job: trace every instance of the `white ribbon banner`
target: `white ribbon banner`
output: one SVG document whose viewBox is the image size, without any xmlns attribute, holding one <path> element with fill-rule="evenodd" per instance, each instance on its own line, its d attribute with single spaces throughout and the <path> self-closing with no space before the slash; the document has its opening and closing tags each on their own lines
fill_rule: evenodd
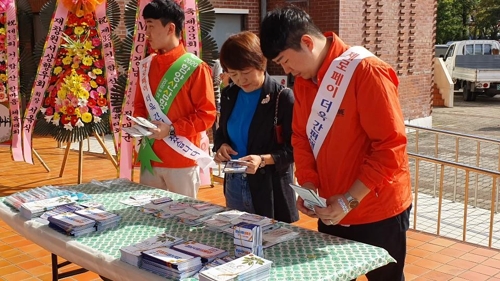
<svg viewBox="0 0 500 281">
<path fill-rule="evenodd" d="M 359 63 L 364 59 L 368 57 L 375 56 L 362 46 L 355 46 L 350 48 L 341 55 L 332 61 L 321 83 L 314 101 L 311 110 L 306 127 L 309 142 L 316 158 L 323 143 L 337 115 L 338 111 L 355 70 Z"/>
</svg>

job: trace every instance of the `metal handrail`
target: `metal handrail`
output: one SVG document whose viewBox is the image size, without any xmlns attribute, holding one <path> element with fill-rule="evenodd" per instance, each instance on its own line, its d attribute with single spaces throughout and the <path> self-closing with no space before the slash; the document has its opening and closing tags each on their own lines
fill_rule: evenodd
<svg viewBox="0 0 500 281">
<path fill-rule="evenodd" d="M 481 153 L 481 142 L 491 143 L 497 145 L 498 145 L 498 154 L 497 167 L 500 172 L 500 140 L 496 139 L 489 138 L 460 133 L 453 132 L 449 131 L 430 128 L 423 127 L 407 124 L 405 124 L 406 128 L 414 129 L 416 132 L 415 150 L 418 154 L 419 150 L 419 131 L 425 131 L 435 133 L 434 155 L 437 159 L 439 152 L 439 135 L 446 135 L 455 137 L 455 162 L 459 163 L 459 147 L 460 139 L 467 139 L 471 140 L 476 141 L 476 156 L 475 163 L 478 167 L 480 165 Z M 477 194 L 479 187 L 479 175 L 475 173 L 474 206 L 477 207 Z M 437 169 L 437 165 L 435 165 L 434 178 L 434 185 L 433 196 L 436 197 Z M 455 183 L 453 193 L 453 201 L 457 200 L 456 199 L 457 179 L 457 169 L 455 169 Z M 495 195 L 497 201 L 499 201 L 500 194 Z M 498 212 L 499 205 L 497 205 L 496 210 Z"/>
<path fill-rule="evenodd" d="M 465 188 L 463 227 L 462 239 L 466 242 L 467 218 L 468 197 L 469 181 L 469 173 L 472 172 L 492 177 L 492 182 L 490 214 L 489 235 L 488 246 L 492 247 L 493 229 L 494 219 L 497 188 L 497 179 L 500 178 L 500 172 L 467 165 L 454 162 L 408 152 L 408 157 L 416 160 L 416 168 L 415 175 L 416 179 L 414 187 L 415 198 L 414 201 L 414 208 L 413 229 L 416 229 L 418 201 L 419 175 L 419 167 L 420 161 L 425 161 L 433 163 L 440 166 L 439 193 L 437 228 L 437 235 L 440 235 L 441 216 L 443 196 L 444 174 L 444 167 L 447 166 L 465 170 L 466 175 Z"/>
<path fill-rule="evenodd" d="M 442 134 L 447 135 L 465 138 L 468 139 L 486 141 L 484 142 L 489 142 L 497 144 L 500 144 L 500 140 L 496 139 L 489 138 L 477 136 L 466 134 L 443 130 L 431 128 L 423 127 L 407 124 L 405 124 L 406 127 L 415 129 L 420 130 L 428 131 Z"/>
</svg>

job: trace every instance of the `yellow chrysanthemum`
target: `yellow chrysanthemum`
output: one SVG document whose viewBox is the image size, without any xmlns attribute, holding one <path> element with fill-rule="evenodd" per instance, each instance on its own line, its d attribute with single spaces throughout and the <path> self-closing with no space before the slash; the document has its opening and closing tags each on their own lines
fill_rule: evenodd
<svg viewBox="0 0 500 281">
<path fill-rule="evenodd" d="M 78 27 L 75 27 L 74 32 L 76 35 L 80 35 L 84 33 L 85 31 L 86 30 L 82 27 L 80 26 L 76 26 Z"/>
<path fill-rule="evenodd" d="M 81 117 L 81 113 L 79 108 L 75 108 L 75 114 L 77 117 Z"/>
<path fill-rule="evenodd" d="M 66 106 L 62 106 L 60 111 L 64 114 L 68 113 L 67 112 L 67 107 Z"/>
<path fill-rule="evenodd" d="M 57 113 L 54 113 L 53 118 L 53 120 L 59 120 L 60 118 L 60 117 L 59 113 L 55 112 Z"/>
<path fill-rule="evenodd" d="M 63 69 L 61 68 L 63 67 L 58 66 L 54 68 L 54 74 L 57 75 L 61 73 Z"/>
<path fill-rule="evenodd" d="M 92 80 L 91 82 L 90 80 L 90 86 L 93 88 L 97 88 L 98 86 L 96 82 Z"/>
<path fill-rule="evenodd" d="M 100 69 L 98 68 L 94 68 L 96 69 L 93 69 L 93 73 L 97 75 L 99 75 L 103 73 L 104 72 Z"/>
<path fill-rule="evenodd" d="M 93 63 L 93 58 L 89 56 L 85 56 L 82 61 L 84 65 L 89 66 L 91 66 Z"/>
<path fill-rule="evenodd" d="M 82 121 L 85 123 L 90 123 L 92 120 L 92 115 L 88 112 L 84 113 L 83 113 L 81 117 Z"/>
<path fill-rule="evenodd" d="M 7 81 L 7 75 L 5 74 L 0 74 L 0 81 L 5 82 Z"/>
<path fill-rule="evenodd" d="M 72 63 L 73 59 L 71 58 L 73 57 L 67 56 L 66 57 L 62 59 L 62 61 L 64 65 L 68 65 Z"/>
<path fill-rule="evenodd" d="M 61 90 L 60 88 L 57 93 L 57 97 L 61 100 L 65 99 L 67 94 L 67 89 L 63 86 L 62 88 L 61 86 Z"/>
<path fill-rule="evenodd" d="M 77 63 L 73 63 L 71 66 L 71 68 L 76 69 L 77 69 L 81 66 Z"/>
<path fill-rule="evenodd" d="M 5 35 L 6 33 L 6 32 L 5 28 L 0 28 L 0 33 L 1 35 Z"/>
<path fill-rule="evenodd" d="M 89 98 L 89 92 L 83 88 L 79 88 L 77 94 L 78 98 L 87 99 Z"/>
</svg>

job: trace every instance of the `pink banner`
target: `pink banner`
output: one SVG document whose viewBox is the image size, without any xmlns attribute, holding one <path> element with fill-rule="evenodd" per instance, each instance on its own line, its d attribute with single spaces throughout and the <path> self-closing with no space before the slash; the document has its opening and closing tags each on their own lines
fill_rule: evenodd
<svg viewBox="0 0 500 281">
<path fill-rule="evenodd" d="M 134 34 L 134 41 L 131 54 L 127 80 L 128 82 L 126 87 L 122 109 L 121 123 L 121 127 L 132 127 L 132 121 L 125 116 L 127 115 L 133 115 L 134 103 L 136 91 L 138 83 L 139 67 L 139 63 L 144 57 L 146 49 L 146 26 L 142 16 L 142 12 L 144 8 L 151 1 L 147 0 L 139 0 L 139 7 L 136 16 L 136 26 Z M 121 141 L 119 144 L 119 177 L 132 180 L 133 160 L 133 138 L 127 133 L 120 130 L 121 136 Z"/>
<path fill-rule="evenodd" d="M 196 0 L 186 0 L 182 2 L 184 3 L 185 20 L 184 27 L 186 48 L 188 52 L 192 53 L 201 58 L 200 48 L 201 40 L 198 16 L 197 4 Z"/>
<path fill-rule="evenodd" d="M 54 65 L 57 51 L 59 47 L 66 20 L 68 16 L 68 9 L 63 5 L 56 5 L 56 10 L 50 26 L 49 31 L 44 47 L 44 51 L 38 67 L 37 75 L 35 79 L 33 91 L 31 99 L 23 121 L 23 153 L 25 162 L 33 164 L 32 153 L 32 145 L 31 141 L 36 119 L 36 115 L 39 110 L 44 98 L 44 94 L 48 86 L 51 75 L 51 71 Z"/>
<path fill-rule="evenodd" d="M 6 69 L 7 77 L 7 92 L 9 96 L 10 119 L 12 136 L 12 141 L 11 146 L 12 156 L 14 161 L 24 161 L 22 148 L 21 135 L 21 121 L 20 112 L 19 89 L 19 54 L 17 22 L 16 8 L 14 0 L 9 5 L 6 13 L 7 37 L 7 65 Z"/>
<path fill-rule="evenodd" d="M 106 2 L 104 2 L 96 7 L 96 16 L 101 39 L 102 43 L 102 54 L 104 59 L 105 69 L 106 69 L 105 73 L 107 80 L 107 91 L 108 101 L 110 100 L 109 95 L 110 91 L 117 81 L 117 73 L 114 55 L 114 51 L 113 44 L 111 36 L 111 28 L 108 21 L 106 14 Z M 111 127 L 114 137 L 115 148 L 117 147 L 120 141 L 120 108 L 114 108 L 112 104 L 109 102 L 110 109 Z"/>
</svg>

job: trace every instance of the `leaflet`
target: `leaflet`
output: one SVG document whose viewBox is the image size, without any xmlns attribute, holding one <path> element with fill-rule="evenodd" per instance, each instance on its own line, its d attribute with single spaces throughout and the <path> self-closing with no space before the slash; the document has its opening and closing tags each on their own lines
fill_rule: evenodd
<svg viewBox="0 0 500 281">
<path fill-rule="evenodd" d="M 298 185 L 293 184 L 289 184 L 295 191 L 304 201 L 304 206 L 309 209 L 313 211 L 314 211 L 314 206 L 317 206 L 323 208 L 327 207 L 326 203 L 326 199 L 321 197 L 313 190 L 302 187 Z"/>
</svg>

